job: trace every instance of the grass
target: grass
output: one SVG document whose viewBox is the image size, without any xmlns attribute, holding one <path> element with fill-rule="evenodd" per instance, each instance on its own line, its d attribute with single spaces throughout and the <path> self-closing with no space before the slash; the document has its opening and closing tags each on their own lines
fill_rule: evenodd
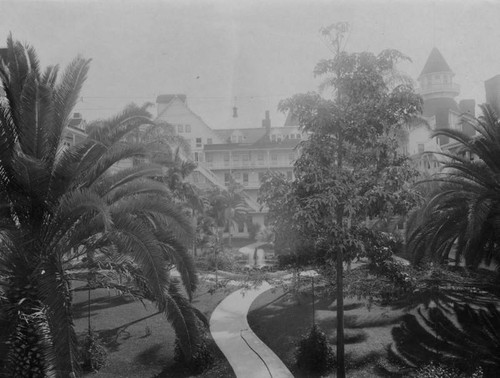
<svg viewBox="0 0 500 378">
<path fill-rule="evenodd" d="M 110 378 L 190 377 L 192 376 L 176 368 L 174 364 L 174 349 L 175 333 L 164 315 L 158 313 L 154 305 L 148 301 L 142 303 L 127 296 L 122 296 L 112 290 L 98 289 L 91 292 L 90 310 L 91 326 L 100 338 L 108 353 L 108 360 L 106 366 L 96 373 L 88 373 L 83 377 Z M 193 305 L 201 311 L 208 319 L 219 302 L 228 295 L 232 288 L 220 289 L 211 294 L 209 290 L 214 288 L 211 281 L 203 280 L 193 298 Z M 75 291 L 73 305 L 75 328 L 78 336 L 81 340 L 86 334 L 88 325 L 88 314 L 87 291 Z M 198 377 L 235 377 L 229 364 L 219 351 L 216 363 L 212 369 L 204 373 Z"/>
<path fill-rule="evenodd" d="M 300 338 L 307 333 L 312 325 L 312 296 L 308 293 L 302 293 L 295 295 L 277 290 L 267 292 L 258 297 L 251 307 L 248 318 L 251 328 L 282 360 L 296 377 L 310 377 L 312 376 L 298 370 L 294 363 L 295 346 Z M 353 299 L 345 299 L 345 345 L 347 374 L 351 377 L 379 377 L 388 376 L 383 374 L 381 369 L 385 363 L 386 348 L 392 341 L 391 330 L 405 312 L 401 311 L 393 311 L 386 307 L 373 306 L 369 309 L 363 302 Z M 335 302 L 325 297 L 315 299 L 315 321 L 327 335 L 330 343 L 335 351 L 336 308 Z M 330 376 L 335 376 L 334 371 Z"/>
</svg>

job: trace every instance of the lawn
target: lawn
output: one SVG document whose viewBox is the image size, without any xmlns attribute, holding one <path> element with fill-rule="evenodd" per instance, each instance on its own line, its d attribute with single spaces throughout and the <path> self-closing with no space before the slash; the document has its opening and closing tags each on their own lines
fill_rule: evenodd
<svg viewBox="0 0 500 378">
<path fill-rule="evenodd" d="M 251 307 L 248 318 L 252 330 L 277 354 L 293 373 L 295 377 L 307 377 L 311 376 L 299 371 L 294 364 L 295 345 L 302 335 L 308 331 L 312 324 L 312 296 L 308 293 L 293 295 L 281 289 L 267 292 L 258 297 Z M 352 377 L 384 377 L 380 367 L 388 364 L 385 360 L 387 346 L 392 342 L 391 328 L 398 323 L 403 311 L 394 311 L 388 308 L 373 305 L 369 309 L 364 302 L 354 299 L 345 299 L 345 343 L 347 376 Z M 315 321 L 327 335 L 330 343 L 335 352 L 336 302 L 323 297 L 315 300 Z M 330 376 L 336 376 L 333 372 Z"/>
<path fill-rule="evenodd" d="M 147 300 L 143 304 L 127 296 L 118 295 L 114 290 L 98 289 L 91 292 L 90 310 L 91 324 L 101 339 L 108 353 L 108 363 L 97 373 L 90 373 L 84 377 L 109 378 L 191 377 L 190 375 L 178 370 L 174 370 L 174 347 L 175 333 L 164 315 L 158 314 L 154 305 Z M 220 301 L 236 288 L 229 286 L 212 294 L 208 291 L 213 288 L 213 281 L 202 278 L 198 289 L 193 298 L 193 305 L 206 315 L 208 320 L 213 311 Z M 86 334 L 88 322 L 87 291 L 75 291 L 73 308 L 75 320 L 75 328 L 80 339 Z M 204 373 L 198 377 L 234 377 L 234 373 L 224 357 L 220 354 L 213 369 Z"/>
</svg>

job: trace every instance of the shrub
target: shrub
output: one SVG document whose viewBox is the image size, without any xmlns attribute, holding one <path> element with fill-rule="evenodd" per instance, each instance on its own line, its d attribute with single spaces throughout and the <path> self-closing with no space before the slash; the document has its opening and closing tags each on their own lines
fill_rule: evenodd
<svg viewBox="0 0 500 378">
<path fill-rule="evenodd" d="M 215 254 L 211 253 L 207 255 L 205 260 L 206 264 L 206 270 L 215 270 L 216 268 L 219 270 L 225 270 L 230 271 L 234 269 L 236 263 L 236 259 L 235 255 L 227 251 L 223 251 L 225 252 L 220 252 Z"/>
<path fill-rule="evenodd" d="M 194 347 L 194 351 L 191 360 L 188 362 L 182 351 L 178 338 L 175 342 L 174 357 L 174 361 L 178 364 L 182 365 L 186 370 L 193 374 L 199 374 L 211 367 L 215 360 L 215 349 L 214 342 L 208 339 L 205 331 L 198 344 Z"/>
<path fill-rule="evenodd" d="M 84 370 L 94 372 L 99 370 L 105 365 L 107 358 L 107 353 L 105 349 L 100 342 L 98 338 L 92 330 L 90 330 L 84 341 L 83 347 L 82 358 L 82 366 Z"/>
<path fill-rule="evenodd" d="M 437 364 L 433 362 L 419 368 L 413 378 L 483 378 L 483 373 L 481 367 L 476 368 L 471 374 L 467 373 L 464 373 L 457 369 L 440 363 Z"/>
<path fill-rule="evenodd" d="M 325 333 L 320 330 L 317 325 L 313 325 L 307 335 L 303 336 L 299 342 L 295 357 L 297 366 L 303 370 L 319 374 L 323 374 L 332 370 L 335 365 L 335 356 L 333 350 L 329 345 Z"/>
</svg>

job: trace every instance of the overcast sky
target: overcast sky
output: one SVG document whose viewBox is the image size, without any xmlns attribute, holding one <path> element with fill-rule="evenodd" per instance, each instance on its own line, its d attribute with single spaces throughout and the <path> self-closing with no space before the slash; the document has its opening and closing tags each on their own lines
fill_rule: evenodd
<svg viewBox="0 0 500 378">
<path fill-rule="evenodd" d="M 350 22 L 351 30 L 346 49 L 351 52 L 367 50 L 377 53 L 386 48 L 398 49 L 412 58 L 413 63 L 400 67 L 416 80 L 433 46 L 439 49 L 456 75 L 455 80 L 461 87 L 460 98 L 474 98 L 478 104 L 484 102 L 484 81 L 500 72 L 500 2 L 480 0 L 399 0 L 348 0 L 266 0 L 230 0 L 96 1 L 86 0 L 46 1 L 0 1 L 0 36 L 4 41 L 10 31 L 16 39 L 29 43 L 35 47 L 44 66 L 59 63 L 64 66 L 78 54 L 92 59 L 91 69 L 77 108 L 87 120 L 110 116 L 131 102 L 154 102 L 158 94 L 183 93 L 187 95 L 189 106 L 213 128 L 231 127 L 232 106 L 237 105 L 240 117 L 236 126 L 258 127 L 266 109 L 270 109 L 273 126 L 282 126 L 285 117 L 277 112 L 278 101 L 297 93 L 317 89 L 318 81 L 312 74 L 316 61 L 332 56 L 319 34 L 319 28 L 340 21 Z"/>
</svg>

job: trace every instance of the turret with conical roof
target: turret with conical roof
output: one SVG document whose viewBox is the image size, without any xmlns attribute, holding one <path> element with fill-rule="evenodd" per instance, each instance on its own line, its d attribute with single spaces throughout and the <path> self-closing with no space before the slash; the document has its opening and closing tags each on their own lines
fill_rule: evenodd
<svg viewBox="0 0 500 378">
<path fill-rule="evenodd" d="M 438 49 L 434 47 L 431 52 L 418 79 L 420 87 L 420 94 L 424 100 L 423 113 L 424 117 L 435 117 L 435 129 L 450 128 L 449 119 L 450 110 L 459 113 L 459 108 L 457 103 L 454 98 L 459 95 L 460 89 L 458 85 L 453 83 L 453 72 Z M 438 139 L 440 144 L 448 143 L 448 138 L 440 136 Z"/>
<path fill-rule="evenodd" d="M 420 93 L 425 100 L 435 98 L 450 98 L 452 99 L 457 96 L 460 92 L 459 86 L 453 83 L 453 78 L 454 74 L 442 55 L 438 49 L 434 46 L 418 79 L 420 86 Z"/>
</svg>

